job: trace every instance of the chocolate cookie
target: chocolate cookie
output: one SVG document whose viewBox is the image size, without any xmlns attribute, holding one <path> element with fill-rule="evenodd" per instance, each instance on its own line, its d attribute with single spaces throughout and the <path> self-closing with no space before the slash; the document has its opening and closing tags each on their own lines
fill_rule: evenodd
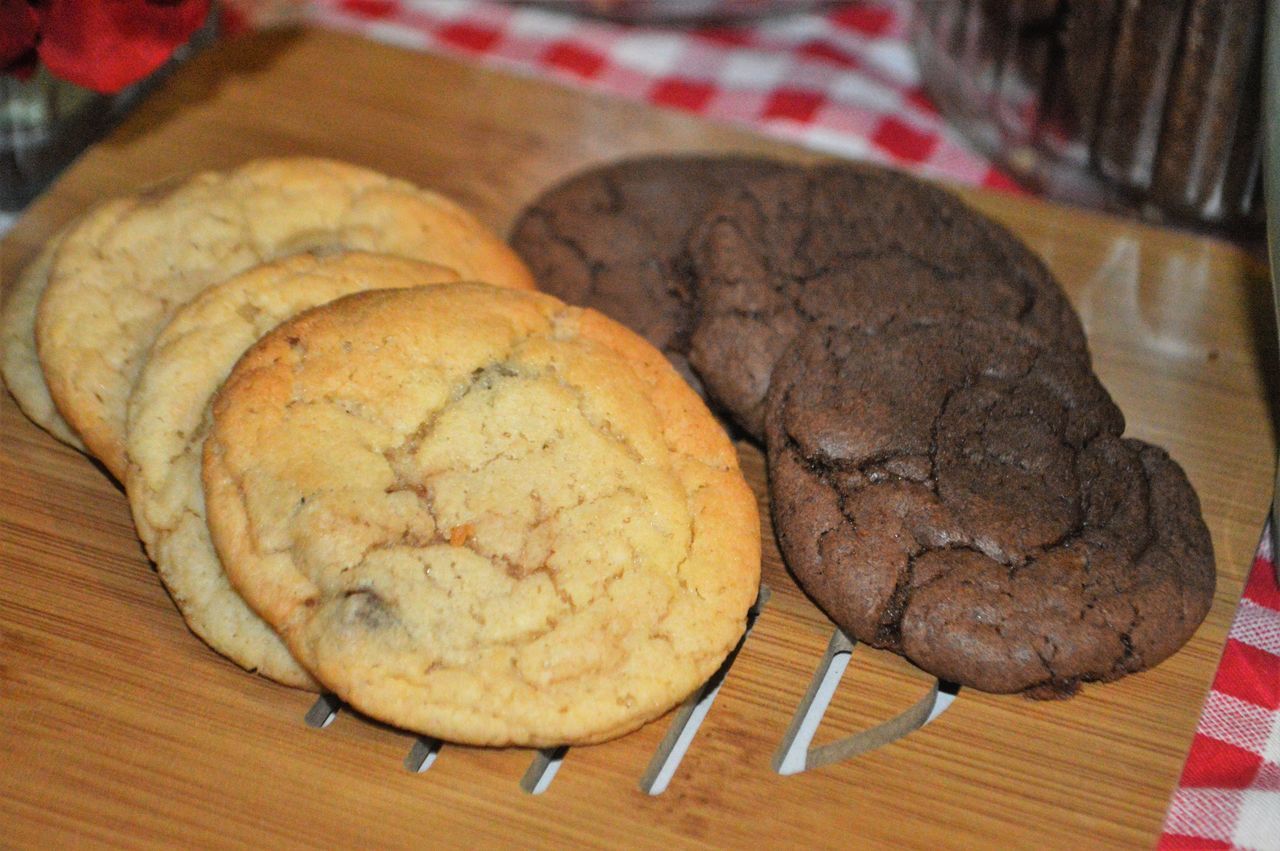
<svg viewBox="0 0 1280 851">
<path fill-rule="evenodd" d="M 685 239 L 716 196 L 753 178 L 782 171 L 783 165 L 754 157 L 656 156 L 615 162 L 571 176 L 533 201 L 523 212 L 511 231 L 510 244 L 531 268 L 540 288 L 569 302 L 597 309 L 640 333 L 661 350 L 691 384 L 701 392 L 701 385 L 688 367 L 687 356 L 693 301 Z"/>
<path fill-rule="evenodd" d="M 1215 582 L 1211 542 L 1194 492 L 1178 465 L 1160 448 L 1122 437 L 1123 417 L 1095 377 L 1078 363 L 1038 348 L 1012 323 L 897 320 L 870 331 L 848 332 L 812 327 L 799 336 L 778 364 L 768 402 L 767 422 L 771 500 L 783 556 L 802 586 L 840 627 L 857 639 L 898 652 L 931 673 L 984 691 L 1068 695 L 1083 681 L 1108 680 L 1155 665 L 1183 645 L 1209 610 Z"/>
<path fill-rule="evenodd" d="M 1078 319 L 1046 267 L 1008 232 L 946 192 L 891 171 L 839 163 L 762 178 L 721 198 L 689 241 L 699 301 L 697 322 L 691 337 L 690 361 L 712 396 L 757 438 L 763 435 L 763 404 L 773 366 L 792 337 L 808 323 L 878 327 L 898 315 L 949 314 L 1003 317 L 1017 321 L 1087 364 L 1087 345 Z"/>
</svg>

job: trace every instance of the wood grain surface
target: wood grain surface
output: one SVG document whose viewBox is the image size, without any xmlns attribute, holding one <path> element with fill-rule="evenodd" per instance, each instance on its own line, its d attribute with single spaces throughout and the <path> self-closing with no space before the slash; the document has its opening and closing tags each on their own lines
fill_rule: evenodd
<svg viewBox="0 0 1280 851">
<path fill-rule="evenodd" d="M 1015 198 L 966 193 L 973 204 L 1008 224 L 1049 262 L 1082 315 L 1100 376 L 1127 415 L 1130 434 L 1167 446 L 1198 488 L 1216 549 L 1219 587 L 1210 616 L 1188 646 L 1159 668 L 1057 703 L 964 692 L 945 716 L 901 741 L 857 759 L 788 778 L 770 772 L 770 759 L 830 634 L 830 625 L 787 576 L 766 525 L 765 576 L 775 592 L 670 789 L 651 799 L 636 784 L 667 726 L 664 719 L 611 744 L 572 750 L 547 794 L 531 797 L 516 786 L 531 753 L 445 747 L 430 772 L 413 776 L 400 767 L 412 737 L 346 714 L 322 732 L 301 723 L 312 698 L 243 673 L 205 648 L 186 630 L 140 549 L 121 490 L 95 465 L 28 423 L 5 393 L 0 407 L 0 845 L 32 848 L 70 845 L 296 846 L 863 846 L 1147 847 L 1158 834 L 1267 511 L 1274 446 L 1268 397 L 1274 398 L 1268 280 L 1264 270 L 1228 244 Z M 200 168 L 231 166 L 261 154 L 321 154 L 351 160 L 452 194 L 503 233 L 520 207 L 554 179 L 605 159 L 652 151 L 753 151 L 806 160 L 809 154 L 729 128 L 333 34 L 305 32 L 262 35 L 221 45 L 182 71 L 33 205 L 3 242 L 0 273 L 7 285 L 51 232 L 93 201 Z M 872 725 L 924 693 L 930 680 L 892 655 L 859 648 L 816 742 Z M 766 516 L 761 455 L 744 443 L 742 456 Z"/>
</svg>

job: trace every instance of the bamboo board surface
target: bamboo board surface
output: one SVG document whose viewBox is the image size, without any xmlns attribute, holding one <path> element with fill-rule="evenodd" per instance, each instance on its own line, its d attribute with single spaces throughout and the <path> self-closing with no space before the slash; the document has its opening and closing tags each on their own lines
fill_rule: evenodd
<svg viewBox="0 0 1280 851">
<path fill-rule="evenodd" d="M 896 844 L 906 846 L 1150 846 L 1157 835 L 1222 648 L 1268 506 L 1274 447 L 1268 398 L 1273 343 L 1266 272 L 1231 245 L 1020 199 L 967 192 L 970 202 L 1009 225 L 1047 260 L 1083 317 L 1100 376 L 1128 417 L 1129 433 L 1167 446 L 1198 489 L 1215 546 L 1219 578 L 1213 611 L 1188 646 L 1159 668 L 1057 703 L 963 692 L 947 714 L 904 740 L 850 761 L 788 778 L 772 773 L 769 762 L 830 634 L 830 623 L 794 588 L 765 525 L 765 576 L 774 593 L 669 790 L 654 798 L 636 784 L 666 728 L 665 718 L 611 744 L 571 750 L 549 792 L 528 796 L 516 785 L 532 753 L 445 747 L 429 773 L 414 776 L 400 766 L 413 737 L 345 714 L 323 732 L 301 723 L 312 697 L 246 675 L 208 650 L 186 630 L 140 549 L 123 494 L 103 471 L 27 422 L 6 393 L 0 402 L 0 844 L 34 848 L 69 844 L 223 846 L 589 845 L 614 846 Z M 349 160 L 452 194 L 500 232 L 538 191 L 569 172 L 622 155 L 658 151 L 749 151 L 803 160 L 813 155 L 727 127 L 329 33 L 266 34 L 220 45 L 184 69 L 32 206 L 0 246 L 0 278 L 7 286 L 49 234 L 88 203 L 171 176 L 273 154 L 321 154 Z M 858 648 L 815 744 L 872 725 L 921 696 L 932 681 L 893 655 Z M 741 444 L 744 466 L 765 508 L 763 463 L 756 448 Z"/>
</svg>

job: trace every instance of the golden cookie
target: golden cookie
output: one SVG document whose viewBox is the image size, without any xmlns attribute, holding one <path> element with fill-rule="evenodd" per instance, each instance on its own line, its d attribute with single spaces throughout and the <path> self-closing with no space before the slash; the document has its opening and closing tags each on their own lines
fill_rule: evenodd
<svg viewBox="0 0 1280 851">
<path fill-rule="evenodd" d="M 408 287 L 457 279 L 457 272 L 434 265 L 389 256 L 353 252 L 318 257 L 305 253 L 265 264 L 208 289 L 178 312 L 156 340 L 129 401 L 127 491 L 138 532 L 165 585 L 192 631 L 212 648 L 247 669 L 288 685 L 316 690 L 319 686 L 296 662 L 275 633 L 245 604 L 228 582 L 208 535 L 200 476 L 201 452 L 208 425 L 205 414 L 212 398 L 238 358 L 262 335 L 297 313 L 351 293 L 374 288 Z"/>
<path fill-rule="evenodd" d="M 760 536 L 755 500 L 741 474 L 733 447 L 705 406 L 654 347 L 594 310 L 568 307 L 553 297 L 468 283 L 351 295 L 284 323 L 244 355 L 215 400 L 203 472 L 210 531 L 230 579 L 319 681 L 371 717 L 433 736 L 472 744 L 541 746 L 601 741 L 638 727 L 686 697 L 712 674 L 738 639 L 759 582 Z"/>
<path fill-rule="evenodd" d="M 444 197 L 355 166 L 318 159 L 300 158 L 256 161 L 225 173 L 201 173 L 176 187 L 141 197 L 121 215 L 111 204 L 93 213 L 67 234 L 57 254 L 37 313 L 36 342 L 51 396 L 65 419 L 115 476 L 124 476 L 126 402 L 151 343 L 176 311 L 207 286 L 264 261 L 303 250 L 356 248 L 441 263 L 468 277 L 503 285 L 533 287 L 529 273 L 504 243 L 453 202 Z"/>
<path fill-rule="evenodd" d="M 0 314 L 0 337 L 3 343 L 0 359 L 0 374 L 21 410 L 35 423 L 59 440 L 85 452 L 85 446 L 58 412 L 50 396 L 37 355 L 35 341 L 35 320 L 37 306 L 46 288 L 53 258 L 65 230 L 48 240 L 41 250 L 18 277 L 7 293 Z"/>
</svg>

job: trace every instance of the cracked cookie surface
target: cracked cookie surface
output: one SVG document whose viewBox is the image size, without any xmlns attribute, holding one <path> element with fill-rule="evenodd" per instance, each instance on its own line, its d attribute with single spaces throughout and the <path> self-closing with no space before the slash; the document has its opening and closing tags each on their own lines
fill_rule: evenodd
<svg viewBox="0 0 1280 851">
<path fill-rule="evenodd" d="M 472 744 L 541 746 L 599 741 L 624 733 L 670 709 L 710 676 L 736 642 L 758 587 L 760 544 L 755 500 L 739 470 L 734 449 L 704 405 L 655 348 L 610 319 L 546 296 L 469 283 L 353 295 L 289 321 L 254 346 L 237 365 L 213 405 L 214 424 L 204 450 L 203 476 L 211 534 L 231 581 L 321 683 L 370 716 L 425 734 Z"/>
<path fill-rule="evenodd" d="M 246 669 L 291 686 L 318 691 L 319 685 L 297 662 L 271 628 L 251 610 L 227 580 L 208 533 L 201 479 L 202 448 L 210 423 L 206 412 L 214 395 L 242 353 L 281 322 L 305 310 L 352 293 L 381 288 L 402 288 L 458 280 L 457 272 L 436 265 L 384 255 L 351 252 L 318 256 L 302 254 L 263 264 L 204 291 L 175 315 L 153 345 L 129 401 L 126 488 L 137 530 L 165 586 L 191 630 L 210 647 Z"/>
<path fill-rule="evenodd" d="M 369 170 L 328 160 L 298 158 L 254 161 L 231 171 L 201 173 L 180 184 L 97 209 L 67 233 L 55 257 L 36 318 L 36 344 L 52 399 L 73 430 L 118 479 L 125 475 L 125 432 L 128 397 L 153 340 L 176 311 L 206 287 L 261 262 L 301 251 L 354 249 L 393 254 L 447 265 L 467 278 L 532 289 L 530 273 L 504 243 L 450 199 Z"/>
<path fill-rule="evenodd" d="M 896 651 L 936 676 L 988 691 L 1053 696 L 1071 694 L 1080 682 L 1112 679 L 1152 666 L 1173 653 L 1189 638 L 1209 610 L 1215 582 L 1212 548 L 1195 493 L 1180 468 L 1160 448 L 1122 437 L 1123 418 L 1095 377 L 1077 362 L 1044 352 L 1011 323 L 895 321 L 874 331 L 842 332 L 813 327 L 797 338 L 778 365 L 767 414 L 771 500 L 782 552 L 801 585 L 838 625 L 859 640 Z"/>
<path fill-rule="evenodd" d="M 688 357 L 712 397 L 755 437 L 763 437 L 764 400 L 774 365 L 791 338 L 810 323 L 877 327 L 897 316 L 957 314 L 1015 319 L 1037 335 L 1088 362 L 1087 346 L 1080 322 L 1054 279 L 1038 258 L 1007 231 L 945 191 L 886 169 L 843 164 L 798 169 L 754 181 L 716 202 L 689 240 L 699 304 Z"/>
<path fill-rule="evenodd" d="M 694 306 L 690 264 L 686 249 L 687 237 L 713 200 L 726 190 L 752 178 L 781 171 L 784 165 L 764 159 L 745 157 L 655 156 L 623 160 L 576 174 L 539 196 L 524 210 L 511 231 L 511 244 L 532 270 L 540 288 L 572 304 L 595 308 L 641 334 L 662 351 L 696 390 L 702 386 L 689 367 L 687 358 Z"/>
</svg>

